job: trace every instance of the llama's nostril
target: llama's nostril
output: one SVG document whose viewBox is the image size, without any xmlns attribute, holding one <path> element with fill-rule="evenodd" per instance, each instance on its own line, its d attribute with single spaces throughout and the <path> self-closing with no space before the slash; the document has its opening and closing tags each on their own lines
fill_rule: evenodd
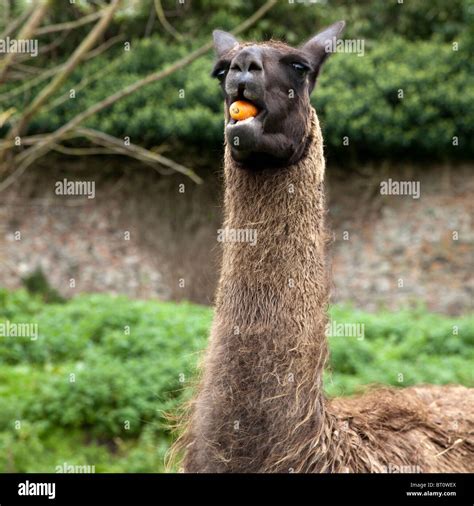
<svg viewBox="0 0 474 506">
<path fill-rule="evenodd" d="M 262 68 L 258 63 L 252 62 L 251 62 L 248 68 L 248 71 L 252 72 L 253 71 L 261 71 L 262 69 Z"/>
</svg>

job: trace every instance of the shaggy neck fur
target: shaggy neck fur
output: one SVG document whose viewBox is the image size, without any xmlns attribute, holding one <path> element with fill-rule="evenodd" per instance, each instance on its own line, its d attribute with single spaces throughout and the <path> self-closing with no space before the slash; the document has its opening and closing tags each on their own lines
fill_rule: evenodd
<svg viewBox="0 0 474 506">
<path fill-rule="evenodd" d="M 225 229 L 250 229 L 256 231 L 256 245 L 245 242 L 228 242 L 224 244 L 222 271 L 218 288 L 214 321 L 200 391 L 194 403 L 191 424 L 188 430 L 188 445 L 184 466 L 187 471 L 220 471 L 243 472 L 299 469 L 304 454 L 309 454 L 311 442 L 324 427 L 325 414 L 322 393 L 322 373 L 328 354 L 324 332 L 326 323 L 327 289 L 325 261 L 324 196 L 323 184 L 324 172 L 323 142 L 316 114 L 313 110 L 307 121 L 307 149 L 299 162 L 284 169 L 247 170 L 233 161 L 227 146 L 225 158 Z M 313 466 L 317 467 L 317 455 L 312 449 Z"/>
</svg>

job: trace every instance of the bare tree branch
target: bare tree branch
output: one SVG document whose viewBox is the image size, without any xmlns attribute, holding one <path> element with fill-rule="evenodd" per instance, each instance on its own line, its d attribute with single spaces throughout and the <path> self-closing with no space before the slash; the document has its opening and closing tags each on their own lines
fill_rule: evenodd
<svg viewBox="0 0 474 506">
<path fill-rule="evenodd" d="M 22 137 L 22 144 L 25 145 L 33 145 L 47 137 L 48 134 L 35 134 L 37 135 L 33 135 L 26 137 Z M 2 149 L 5 148 L 10 148 L 14 146 L 16 141 L 12 140 L 0 140 L 0 146 Z"/>
<path fill-rule="evenodd" d="M 102 147 L 94 148 L 71 148 L 58 144 L 54 144 L 51 148 L 52 151 L 56 151 L 62 154 L 77 156 L 86 156 L 107 155 L 114 154 L 118 152 L 114 149 Z"/>
<path fill-rule="evenodd" d="M 61 45 L 67 37 L 69 33 L 65 32 L 58 36 L 49 44 L 45 45 L 41 45 L 38 50 L 38 55 L 43 55 L 55 49 Z M 31 56 L 27 54 L 22 54 L 17 57 L 17 61 L 22 61 L 31 60 Z"/>
<path fill-rule="evenodd" d="M 124 141 L 99 131 L 86 128 L 81 128 L 76 130 L 78 134 L 82 135 L 94 142 L 103 146 L 113 148 L 118 152 L 131 156 L 140 160 L 154 162 L 170 168 L 177 172 L 182 173 L 198 184 L 202 183 L 202 180 L 194 171 L 159 154 L 148 150 L 132 143 L 125 145 Z"/>
<path fill-rule="evenodd" d="M 38 55 L 43 55 L 49 52 L 54 50 L 61 45 L 68 36 L 68 32 L 64 32 L 59 36 L 55 37 L 55 39 L 49 44 L 45 45 L 41 45 L 38 50 Z M 20 54 L 16 56 L 14 65 L 19 62 L 31 61 L 31 56 L 28 54 Z M 12 80 L 9 72 L 8 77 L 8 81 Z M 59 68 L 60 66 L 56 67 Z"/>
<path fill-rule="evenodd" d="M 119 34 L 107 40 L 102 44 L 85 55 L 84 60 L 88 60 L 93 58 L 97 56 L 105 51 L 118 42 L 123 41 L 125 37 L 123 34 Z"/>
<path fill-rule="evenodd" d="M 165 30 L 173 36 L 173 37 L 179 41 L 183 41 L 183 36 L 169 23 L 166 17 L 162 7 L 161 0 L 154 0 L 155 8 L 157 16 L 161 24 Z"/>
<path fill-rule="evenodd" d="M 145 38 L 149 37 L 150 34 L 153 28 L 156 16 L 156 12 L 153 4 L 151 4 L 150 12 L 149 15 L 148 20 L 145 27 L 144 36 Z"/>
<path fill-rule="evenodd" d="M 36 30 L 35 35 L 42 35 L 55 32 L 67 30 L 68 31 L 92 22 L 100 18 L 104 14 L 100 11 L 97 11 L 83 17 L 78 20 L 51 25 L 39 28 Z"/>
<path fill-rule="evenodd" d="M 25 9 L 25 10 L 17 19 L 12 22 L 6 27 L 4 32 L 0 35 L 0 39 L 4 39 L 13 33 L 31 14 L 33 12 L 34 6 L 32 6 L 28 9 Z"/>
<path fill-rule="evenodd" d="M 12 68 L 14 68 L 18 73 L 18 71 L 22 72 L 26 75 L 31 76 L 37 76 L 42 73 L 42 72 L 41 68 L 35 66 L 23 64 L 19 62 L 13 62 L 12 64 Z"/>
<path fill-rule="evenodd" d="M 16 112 L 16 109 L 14 107 L 10 107 L 9 109 L 0 113 L 0 128 L 4 127 L 3 126 L 9 118 L 11 116 Z"/>
<path fill-rule="evenodd" d="M 32 13 L 29 19 L 18 35 L 17 39 L 30 39 L 45 15 L 49 7 L 49 0 L 40 0 L 36 8 Z M 6 55 L 4 59 L 0 61 L 0 83 L 4 81 L 8 68 L 13 62 L 17 53 L 11 52 Z"/>
<path fill-rule="evenodd" d="M 12 90 L 0 95 L 0 101 L 6 101 L 12 99 L 18 95 L 48 79 L 65 67 L 65 63 L 61 64 L 46 70 L 41 74 L 17 86 Z M 118 35 L 109 39 L 99 46 L 90 52 L 84 57 L 84 61 L 91 59 L 107 50 L 110 47 L 117 42 L 123 40 L 124 36 L 122 35 Z"/>
<path fill-rule="evenodd" d="M 11 9 L 10 8 L 10 1 L 8 0 L 2 0 L 3 5 L 2 9 L 3 9 L 4 26 L 8 26 L 10 22 Z"/>
<path fill-rule="evenodd" d="M 51 96 L 63 83 L 82 60 L 87 52 L 91 49 L 97 40 L 106 29 L 119 5 L 121 0 L 112 0 L 110 6 L 102 12 L 102 16 L 100 20 L 82 42 L 66 63 L 61 71 L 55 77 L 40 93 L 30 105 L 26 109 L 16 124 L 10 130 L 6 137 L 8 139 L 21 135 L 29 121 Z M 2 158 L 0 153 L 0 159 Z"/>
<path fill-rule="evenodd" d="M 24 82 L 13 89 L 7 92 L 0 95 L 0 100 L 3 101 L 11 100 L 18 95 L 23 93 L 27 90 L 35 86 L 45 80 L 49 79 L 53 75 L 57 73 L 64 65 L 62 64 L 46 70 L 41 74 L 29 80 Z"/>
<path fill-rule="evenodd" d="M 117 59 L 113 60 L 93 74 L 84 76 L 78 84 L 71 85 L 71 89 L 72 87 L 76 93 L 85 87 L 90 83 L 95 81 L 105 74 L 109 73 L 113 67 L 117 66 L 121 62 Z M 44 112 L 48 112 L 70 99 L 70 95 L 68 91 L 46 106 L 43 110 Z"/>
</svg>

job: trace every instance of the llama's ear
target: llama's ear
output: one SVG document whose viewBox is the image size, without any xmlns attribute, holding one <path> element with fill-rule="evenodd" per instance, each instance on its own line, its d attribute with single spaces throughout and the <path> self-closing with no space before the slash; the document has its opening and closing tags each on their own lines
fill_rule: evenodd
<svg viewBox="0 0 474 506">
<path fill-rule="evenodd" d="M 331 25 L 313 37 L 305 43 L 300 48 L 306 55 L 312 63 L 312 70 L 309 75 L 310 83 L 310 94 L 313 89 L 322 65 L 331 52 L 335 51 L 337 41 L 345 26 L 345 21 L 340 21 Z"/>
<path fill-rule="evenodd" d="M 220 30 L 214 30 L 213 33 L 214 47 L 218 58 L 219 58 L 235 46 L 239 44 L 238 40 L 231 34 L 227 32 Z"/>
</svg>

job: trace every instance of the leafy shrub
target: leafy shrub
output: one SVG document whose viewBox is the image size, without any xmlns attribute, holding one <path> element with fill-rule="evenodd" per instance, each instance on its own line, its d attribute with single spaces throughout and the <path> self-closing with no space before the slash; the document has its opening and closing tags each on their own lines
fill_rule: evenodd
<svg viewBox="0 0 474 506">
<path fill-rule="evenodd" d="M 138 435 L 145 424 L 160 418 L 161 413 L 174 405 L 186 381 L 191 378 L 197 352 L 203 348 L 209 327 L 211 311 L 194 305 L 132 301 L 124 297 L 92 295 L 78 297 L 66 304 L 53 304 L 39 305 L 28 314 L 29 320 L 38 324 L 39 334 L 37 341 L 25 338 L 11 337 L 0 338 L 0 363 L 14 366 L 0 368 L 0 374 L 8 370 L 15 373 L 15 381 L 23 381 L 22 368 L 28 376 L 37 370 L 42 378 L 27 387 L 28 400 L 19 412 L 27 418 L 47 421 L 52 426 L 87 427 L 95 434 L 111 436 L 119 434 L 126 436 Z M 26 305 L 27 295 L 22 291 L 8 295 L 3 292 L 7 304 L 10 297 L 15 303 L 19 300 Z M 0 428 L 5 413 L 12 414 L 12 394 L 0 418 Z M 131 428 L 124 429 L 124 424 L 128 420 Z M 17 318 L 10 312 L 11 321 L 15 322 Z"/>
<path fill-rule="evenodd" d="M 365 56 L 349 53 L 335 54 L 325 66 L 312 99 L 319 113 L 330 156 L 350 160 L 370 157 L 387 158 L 465 159 L 474 156 L 474 65 L 470 56 L 473 45 L 463 32 L 455 39 L 460 48 L 455 52 L 451 42 L 437 39 L 411 41 L 394 35 L 388 39 L 374 40 L 366 39 Z M 223 128 L 222 97 L 216 82 L 209 76 L 213 57 L 209 54 L 163 80 L 143 88 L 89 119 L 85 125 L 121 138 L 128 136 L 134 142 L 152 147 L 165 142 L 179 148 L 206 146 L 210 153 L 222 145 Z M 75 71 L 60 93 L 67 95 L 70 88 L 78 85 L 85 76 L 96 76 L 84 91 L 79 88 L 75 100 L 67 100 L 53 109 L 46 108 L 32 121 L 30 133 L 51 131 L 96 102 L 156 70 L 164 67 L 188 53 L 190 48 L 166 42 L 159 36 L 133 41 L 131 52 L 116 50 L 113 56 L 105 55 L 84 64 Z M 5 104 L 22 110 L 25 105 L 19 95 Z M 453 137 L 458 137 L 458 145 L 453 145 Z M 349 146 L 342 144 L 345 137 L 349 140 Z"/>
<path fill-rule="evenodd" d="M 22 282 L 29 292 L 40 295 L 45 302 L 64 302 L 64 299 L 60 295 L 55 289 L 51 287 L 44 273 L 41 268 L 37 268 L 36 270 L 28 275 L 22 279 Z"/>
<path fill-rule="evenodd" d="M 0 320 L 38 322 L 39 336 L 37 340 L 0 337 L 0 470 L 51 471 L 51 466 L 73 461 L 81 465 L 91 463 L 97 466 L 97 471 L 153 471 L 158 469 L 169 440 L 169 434 L 162 413 L 171 411 L 190 394 L 198 358 L 205 346 L 212 315 L 210 308 L 184 303 L 179 304 L 150 301 L 138 301 L 106 295 L 81 295 L 63 304 L 47 304 L 23 290 L 12 292 L 0 290 L 1 307 Z M 372 314 L 346 306 L 332 306 L 331 317 L 337 323 L 364 324 L 362 338 L 330 336 L 331 360 L 326 377 L 326 390 L 329 395 L 348 395 L 368 384 L 377 383 L 404 386 L 420 383 L 458 383 L 472 385 L 472 363 L 474 359 L 474 316 L 450 317 L 428 313 L 422 309 Z M 2 448 L 10 448 L 8 457 L 2 458 Z M 17 421 L 21 422 L 21 430 L 14 428 Z M 107 448 L 111 445 L 115 448 L 112 455 Z"/>
<path fill-rule="evenodd" d="M 15 316 L 19 318 L 22 318 L 30 316 L 39 312 L 43 307 L 40 297 L 32 296 L 24 290 L 19 290 L 11 292 L 3 288 L 0 288 L 0 318 L 5 319 L 10 319 Z"/>
<path fill-rule="evenodd" d="M 332 374 L 326 388 L 331 395 L 351 394 L 361 386 L 373 383 L 379 383 L 397 386 L 405 386 L 422 383 L 444 384 L 449 383 L 472 384 L 471 364 L 474 359 L 474 316 L 466 316 L 457 318 L 428 313 L 422 309 L 393 312 L 384 311 L 374 314 L 343 306 L 332 306 L 331 317 L 335 322 L 357 324 L 363 325 L 363 338 L 347 336 L 330 337 L 331 361 Z"/>
</svg>

